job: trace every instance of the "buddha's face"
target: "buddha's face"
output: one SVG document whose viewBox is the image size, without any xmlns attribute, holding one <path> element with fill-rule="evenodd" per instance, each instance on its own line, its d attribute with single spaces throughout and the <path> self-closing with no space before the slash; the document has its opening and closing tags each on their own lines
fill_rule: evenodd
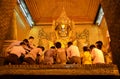
<svg viewBox="0 0 120 79">
<path fill-rule="evenodd" d="M 60 25 L 58 25 L 56 30 L 57 30 L 59 36 L 62 37 L 67 37 L 69 34 L 69 28 L 70 30 L 69 26 L 62 24 Z"/>
</svg>

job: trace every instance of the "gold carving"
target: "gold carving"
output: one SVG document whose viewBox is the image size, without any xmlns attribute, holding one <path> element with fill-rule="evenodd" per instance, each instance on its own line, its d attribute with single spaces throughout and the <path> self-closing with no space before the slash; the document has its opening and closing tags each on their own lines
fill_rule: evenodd
<svg viewBox="0 0 120 79">
<path fill-rule="evenodd" d="M 55 29 L 60 37 L 68 37 L 69 35 L 69 31 L 71 31 L 71 20 L 67 17 L 64 7 L 63 10 L 59 18 L 56 20 L 55 25 Z"/>
<path fill-rule="evenodd" d="M 53 26 L 56 34 L 57 40 L 56 38 L 56 42 L 61 42 L 63 48 L 66 47 L 68 41 L 70 41 L 70 36 L 71 38 L 70 34 L 71 35 L 72 28 L 72 24 L 71 20 L 67 17 L 64 7 L 63 10 L 60 16 L 57 20 L 52 23 L 54 23 Z"/>
</svg>

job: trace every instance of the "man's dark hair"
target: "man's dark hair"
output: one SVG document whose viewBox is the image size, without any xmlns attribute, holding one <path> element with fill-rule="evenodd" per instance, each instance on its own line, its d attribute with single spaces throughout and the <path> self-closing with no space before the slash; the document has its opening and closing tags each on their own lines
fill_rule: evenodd
<svg viewBox="0 0 120 79">
<path fill-rule="evenodd" d="M 28 39 L 24 39 L 23 42 L 28 43 L 29 43 Z"/>
<path fill-rule="evenodd" d="M 102 49 L 102 45 L 103 45 L 102 41 L 98 41 L 96 42 L 97 46 L 98 49 Z"/>
<path fill-rule="evenodd" d="M 56 42 L 55 44 L 56 48 L 61 48 L 61 43 L 60 42 Z"/>
<path fill-rule="evenodd" d="M 88 47 L 86 46 L 84 46 L 83 49 L 83 51 L 88 51 Z"/>
<path fill-rule="evenodd" d="M 74 43 L 71 42 L 69 42 L 67 43 L 68 47 L 72 45 Z"/>
<path fill-rule="evenodd" d="M 37 48 L 41 48 L 43 52 L 45 49 L 43 46 L 37 46 Z"/>
<path fill-rule="evenodd" d="M 101 44 L 97 44 L 97 48 L 100 49 L 102 49 L 102 45 Z"/>
<path fill-rule="evenodd" d="M 89 48 L 92 50 L 92 49 L 96 47 L 95 46 L 93 43 L 92 46 L 91 44 Z"/>
<path fill-rule="evenodd" d="M 55 46 L 51 46 L 50 48 L 55 49 Z"/>
<path fill-rule="evenodd" d="M 32 36 L 30 36 L 29 39 L 34 39 L 34 37 Z"/>
<path fill-rule="evenodd" d="M 103 42 L 101 41 L 97 41 L 96 44 L 98 44 L 102 46 L 103 44 Z"/>
<path fill-rule="evenodd" d="M 21 42 L 20 45 L 25 45 L 25 43 L 23 42 Z"/>
</svg>

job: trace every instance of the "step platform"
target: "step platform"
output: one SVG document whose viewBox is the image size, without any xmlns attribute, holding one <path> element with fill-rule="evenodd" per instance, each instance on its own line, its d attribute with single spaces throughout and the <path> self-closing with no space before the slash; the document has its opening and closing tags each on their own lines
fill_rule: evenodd
<svg viewBox="0 0 120 79">
<path fill-rule="evenodd" d="M 67 64 L 63 65 L 59 64 L 54 64 L 56 65 L 1 65 L 0 68 L 0 75 L 108 75 L 119 76 L 119 72 L 117 66 L 113 64 L 99 64 L 89 65 L 73 64 Z"/>
</svg>

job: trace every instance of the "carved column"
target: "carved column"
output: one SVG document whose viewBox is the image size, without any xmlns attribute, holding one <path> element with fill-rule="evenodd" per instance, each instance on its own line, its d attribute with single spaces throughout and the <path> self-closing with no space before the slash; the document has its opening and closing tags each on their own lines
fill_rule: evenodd
<svg viewBox="0 0 120 79">
<path fill-rule="evenodd" d="M 9 31 L 8 27 L 9 29 L 11 22 L 10 24 L 13 14 L 13 10 L 15 6 L 16 2 L 16 0 L 0 0 L 0 56 L 2 53 L 3 42 L 5 38 L 7 33 Z"/>
</svg>

